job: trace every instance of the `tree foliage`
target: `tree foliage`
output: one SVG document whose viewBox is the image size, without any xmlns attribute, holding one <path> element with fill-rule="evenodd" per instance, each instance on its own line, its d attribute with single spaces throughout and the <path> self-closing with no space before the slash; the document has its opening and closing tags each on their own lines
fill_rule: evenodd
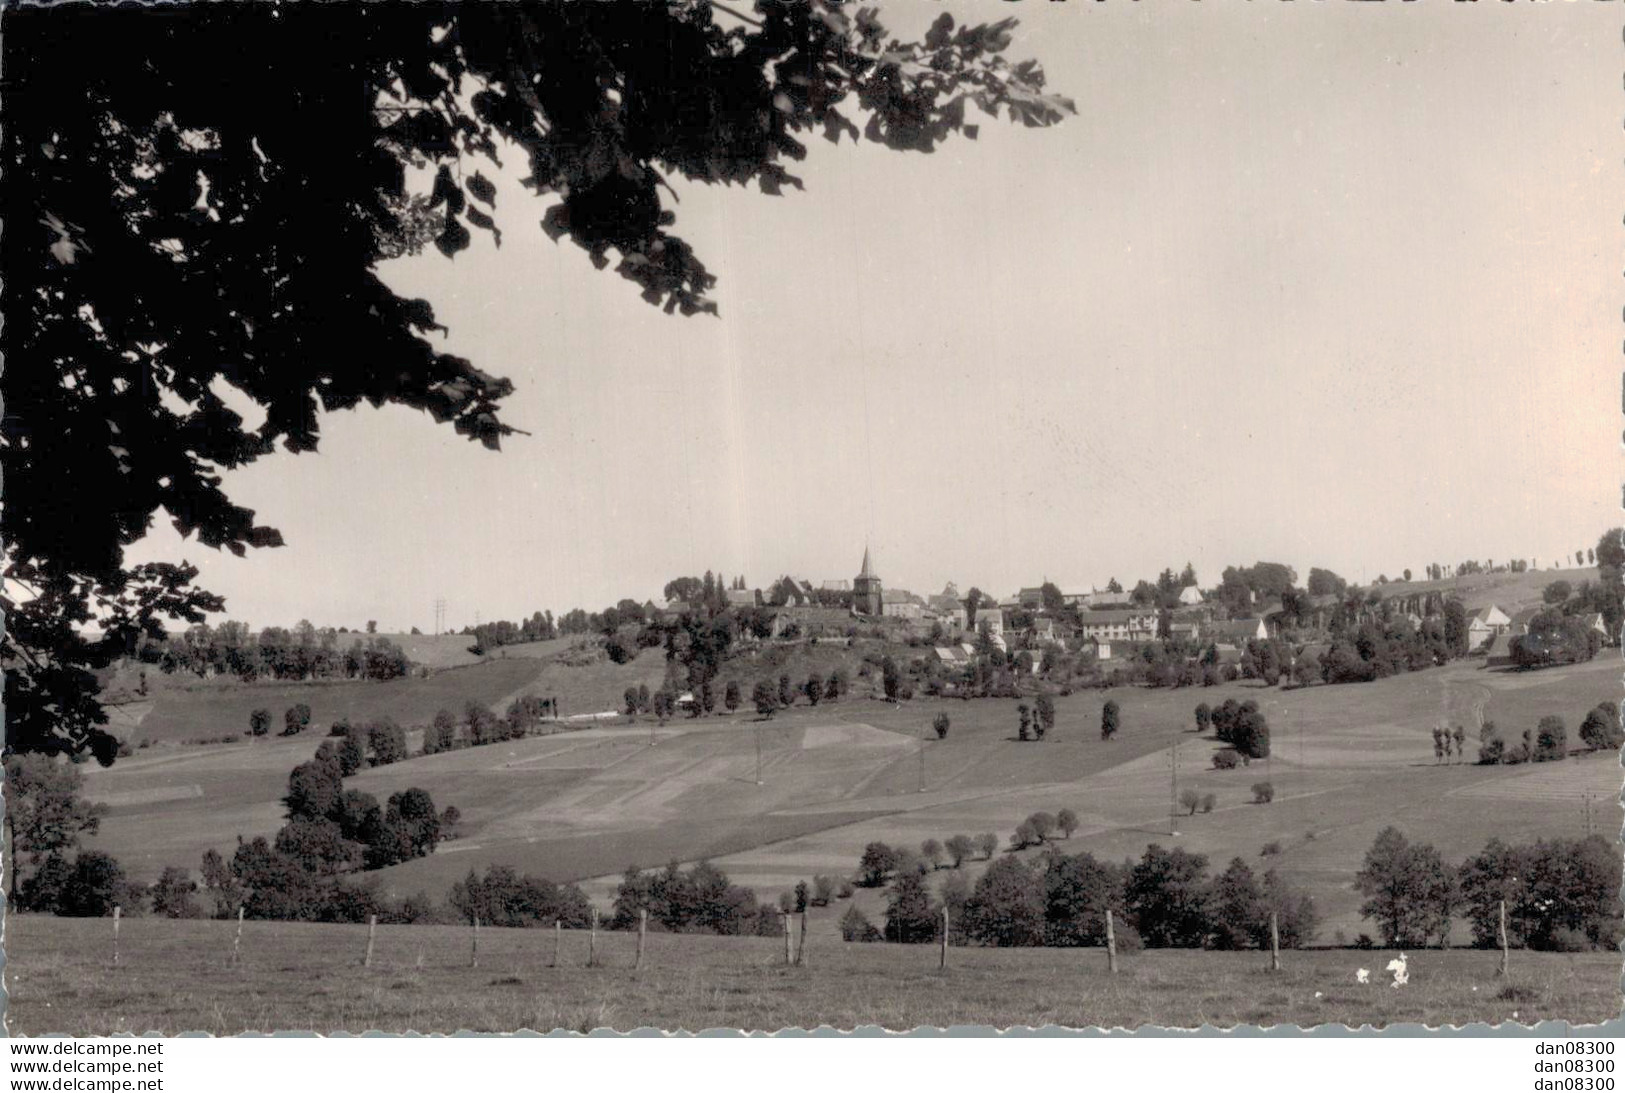
<svg viewBox="0 0 1625 1093">
<path fill-rule="evenodd" d="M 500 413 L 513 384 L 430 342 L 442 329 L 429 302 L 397 295 L 380 276 L 380 262 L 429 247 L 453 259 L 481 232 L 497 245 L 498 166 L 517 159 L 550 238 L 569 241 L 669 313 L 714 313 L 713 275 L 674 227 L 666 176 L 780 192 L 801 183 L 784 165 L 802 158 L 809 133 L 928 153 L 952 134 L 977 135 L 971 107 L 1036 127 L 1060 121 L 1073 104 L 1044 90 L 1039 66 L 1006 59 L 1014 20 L 959 28 L 943 13 L 920 43 L 892 40 L 869 9 L 851 13 L 830 3 L 763 4 L 742 20 L 704 2 L 524 3 L 139 8 L 99 4 L 11 11 L 3 47 L 9 109 L 0 213 L 8 227 L 0 280 L 7 319 L 0 340 L 8 371 L 3 456 L 8 506 L 5 611 L 7 746 L 14 751 L 92 750 L 105 763 L 116 753 L 92 676 L 171 621 L 200 622 L 221 600 L 194 587 L 191 565 L 125 565 L 124 553 L 163 511 L 182 535 L 234 553 L 281 544 L 280 533 L 226 493 L 222 474 L 281 450 L 315 451 L 323 412 L 390 403 L 418 410 L 493 449 L 516 429 Z"/>
</svg>

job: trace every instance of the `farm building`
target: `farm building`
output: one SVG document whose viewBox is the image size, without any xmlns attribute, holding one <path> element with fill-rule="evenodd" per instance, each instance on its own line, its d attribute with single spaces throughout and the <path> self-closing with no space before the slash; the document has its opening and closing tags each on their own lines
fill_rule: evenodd
<svg viewBox="0 0 1625 1093">
<path fill-rule="evenodd" d="M 1158 621 L 1156 612 L 1143 609 L 1123 609 L 1119 610 L 1093 610 L 1082 614 L 1080 622 L 1083 637 L 1099 641 L 1150 641 L 1156 638 Z"/>
<path fill-rule="evenodd" d="M 1179 603 L 1183 606 L 1196 606 L 1204 603 L 1204 597 L 1195 585 L 1183 587 L 1179 595 Z"/>
<path fill-rule="evenodd" d="M 1242 646 L 1249 640 L 1266 640 L 1269 636 L 1268 628 L 1263 618 L 1249 618 L 1209 623 L 1203 629 L 1203 636 L 1205 640 L 1228 645 Z"/>
<path fill-rule="evenodd" d="M 1474 613 L 1468 627 L 1468 647 L 1470 651 L 1477 651 L 1487 646 L 1493 638 L 1508 633 L 1512 625 L 1512 619 L 1496 605 L 1491 604 Z"/>
</svg>

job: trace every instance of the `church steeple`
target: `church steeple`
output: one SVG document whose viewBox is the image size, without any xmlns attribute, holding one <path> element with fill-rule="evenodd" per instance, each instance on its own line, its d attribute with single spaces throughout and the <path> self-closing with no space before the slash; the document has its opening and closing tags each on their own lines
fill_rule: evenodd
<svg viewBox="0 0 1625 1093">
<path fill-rule="evenodd" d="M 866 543 L 861 572 L 853 581 L 853 604 L 856 612 L 863 615 L 878 616 L 883 613 L 883 597 L 881 580 L 873 571 L 868 545 Z"/>
</svg>

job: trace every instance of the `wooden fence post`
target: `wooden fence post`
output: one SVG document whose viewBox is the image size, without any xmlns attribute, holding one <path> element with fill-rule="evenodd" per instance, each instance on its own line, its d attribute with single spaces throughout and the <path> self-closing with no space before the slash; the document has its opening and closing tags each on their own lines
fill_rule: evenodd
<svg viewBox="0 0 1625 1093">
<path fill-rule="evenodd" d="M 1501 899 L 1499 905 L 1498 938 L 1501 950 L 1501 955 L 1497 974 L 1501 977 L 1508 976 L 1509 966 L 1508 941 L 1507 933 L 1505 900 Z"/>
<path fill-rule="evenodd" d="M 476 914 L 472 916 L 471 967 L 478 967 L 479 920 L 479 916 Z"/>
<path fill-rule="evenodd" d="M 947 964 L 948 950 L 948 942 L 950 923 L 949 910 L 946 904 L 942 909 L 942 929 L 939 958 L 939 970 L 945 970 Z"/>
<path fill-rule="evenodd" d="M 233 967 L 240 963 L 240 947 L 242 938 L 244 915 L 244 907 L 240 905 L 237 914 L 237 927 L 234 939 L 231 960 Z"/>
<path fill-rule="evenodd" d="M 634 969 L 640 968 L 644 955 L 647 924 L 647 909 L 640 909 L 639 926 Z"/>
<path fill-rule="evenodd" d="M 587 964 L 590 968 L 596 966 L 596 938 L 599 919 L 599 913 L 597 908 L 593 907 L 591 915 L 591 922 L 589 938 L 589 955 Z"/>
<path fill-rule="evenodd" d="M 118 967 L 120 962 L 119 945 L 121 913 L 121 905 L 114 904 L 113 913 L 113 936 L 112 963 L 114 967 Z"/>
<path fill-rule="evenodd" d="M 1114 975 L 1117 971 L 1117 956 L 1113 923 L 1113 915 L 1111 910 L 1107 909 L 1105 916 L 1106 936 L 1106 941 L 1108 953 L 1109 971 Z"/>
<path fill-rule="evenodd" d="M 370 967 L 372 960 L 374 949 L 374 943 L 377 920 L 376 913 L 369 916 L 369 926 L 367 944 L 363 967 Z"/>
<path fill-rule="evenodd" d="M 1272 911 L 1270 917 L 1270 935 L 1271 947 L 1270 970 L 1274 972 L 1280 971 L 1278 924 L 1277 912 Z"/>
<path fill-rule="evenodd" d="M 796 950 L 796 966 L 805 966 L 806 962 L 805 954 L 807 931 L 807 912 L 804 908 L 799 915 L 799 926 Z"/>
</svg>

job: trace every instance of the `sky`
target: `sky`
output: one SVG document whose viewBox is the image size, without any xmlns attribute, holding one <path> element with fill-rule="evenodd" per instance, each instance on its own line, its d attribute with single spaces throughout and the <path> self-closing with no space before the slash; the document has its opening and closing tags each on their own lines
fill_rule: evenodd
<svg viewBox="0 0 1625 1093">
<path fill-rule="evenodd" d="M 642 302 L 633 286 L 538 229 L 547 202 L 520 191 L 517 155 L 499 178 L 500 249 L 483 235 L 453 262 L 433 252 L 384 270 L 398 292 L 427 297 L 450 332 L 436 342 L 517 384 L 504 417 L 526 431 L 493 454 L 412 410 L 367 408 L 326 416 L 319 454 L 272 456 L 226 476 L 226 490 L 284 532 L 288 546 L 239 559 L 178 538 L 163 519 L 131 558 L 190 559 L 237 620 L 431 630 L 439 597 L 449 626 L 654 597 L 672 577 L 715 570 L 764 587 L 785 573 L 817 581 L 854 576 L 866 544 L 886 585 L 933 593 L 949 580 L 1002 596 L 1047 578 L 1074 592 L 1194 564 L 1205 587 L 1228 565 L 1265 560 L 1328 567 L 1357 582 L 1461 559 L 1570 558 L 1620 521 L 1618 17 L 1607 5 L 908 3 L 882 4 L 887 26 L 912 38 L 943 8 L 973 19 L 1021 18 L 1010 58 L 1036 57 L 1079 114 L 1048 130 L 983 119 L 979 140 L 953 139 L 930 156 L 808 135 L 803 191 L 780 196 L 675 181 L 677 228 L 716 276 L 720 318 L 668 316 Z"/>
</svg>

